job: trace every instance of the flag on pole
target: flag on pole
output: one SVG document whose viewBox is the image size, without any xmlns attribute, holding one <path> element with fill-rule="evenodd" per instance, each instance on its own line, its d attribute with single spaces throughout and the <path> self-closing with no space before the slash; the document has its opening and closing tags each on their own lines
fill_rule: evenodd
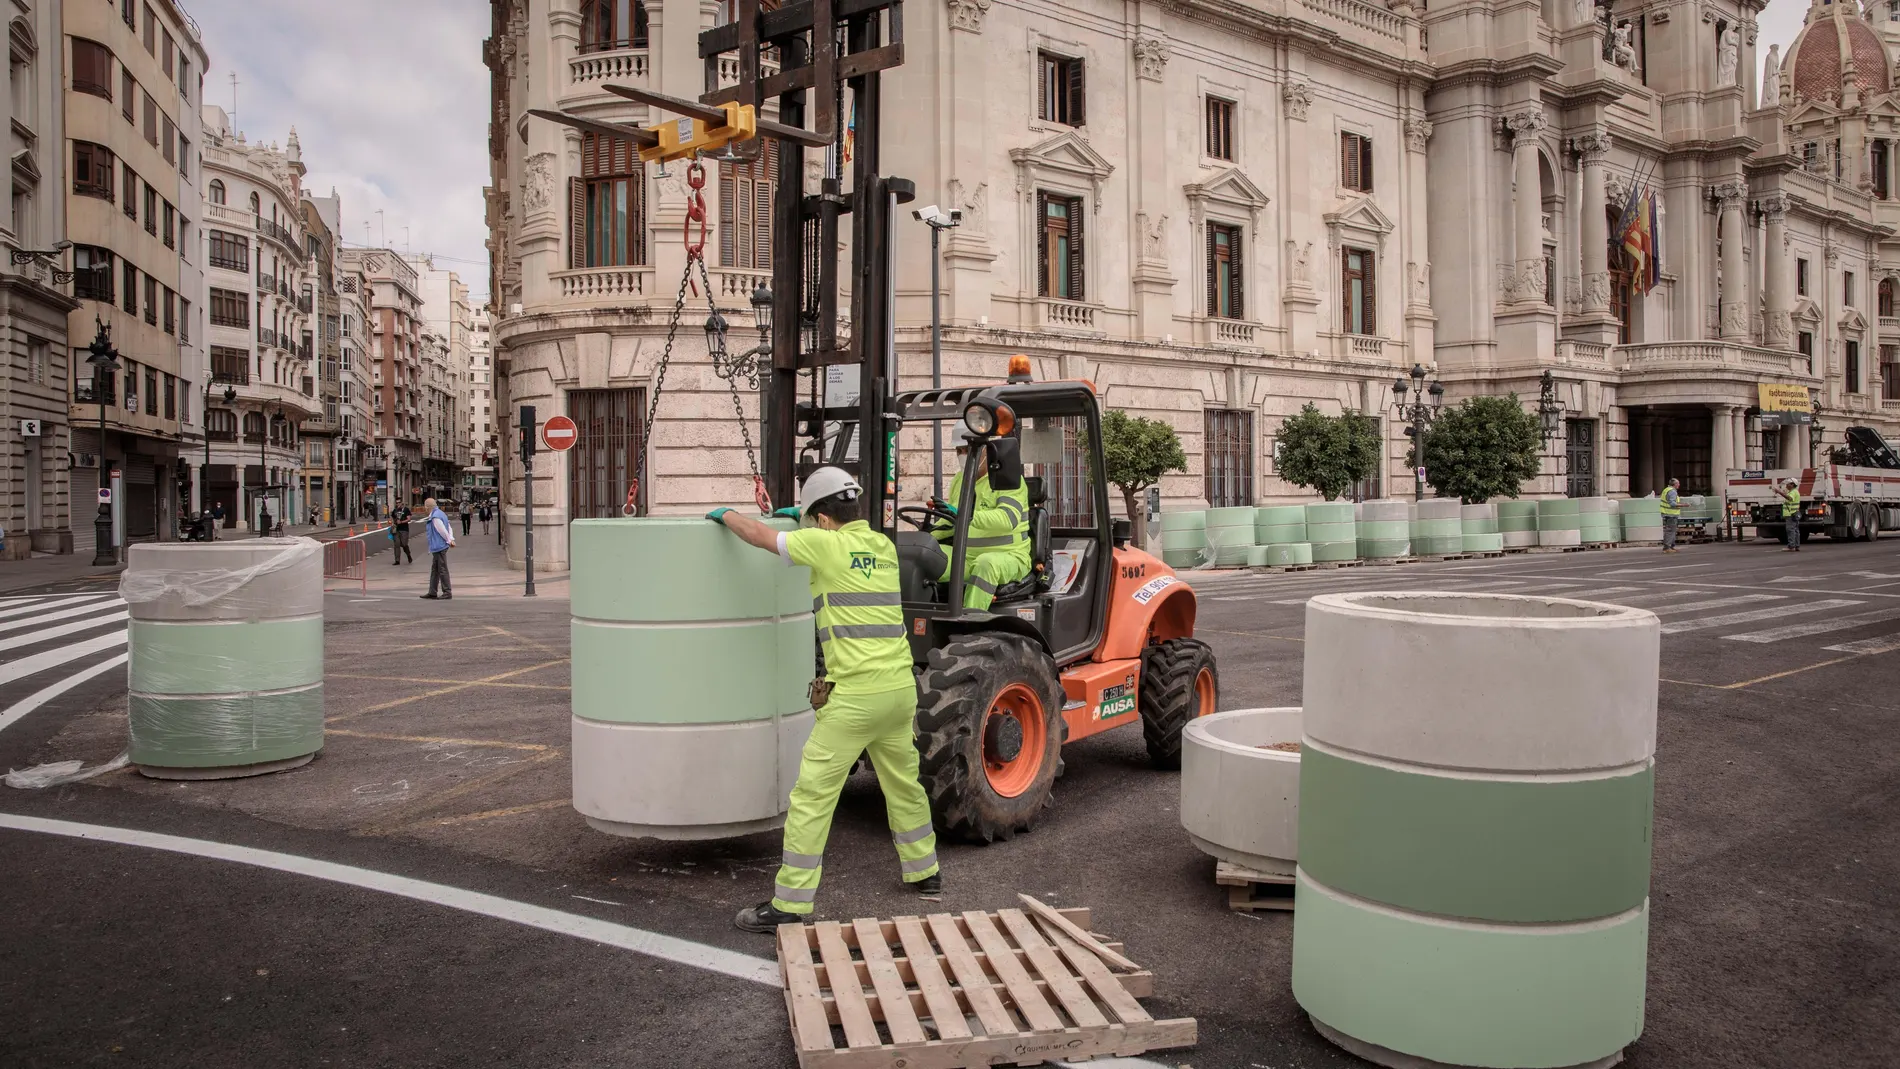
<svg viewBox="0 0 1900 1069">
<path fill-rule="evenodd" d="M 1653 193 L 1646 189 L 1632 192 L 1619 226 L 1620 242 L 1630 261 L 1632 287 L 1646 296 L 1658 281 L 1657 261 L 1655 255 L 1655 199 Z"/>
</svg>

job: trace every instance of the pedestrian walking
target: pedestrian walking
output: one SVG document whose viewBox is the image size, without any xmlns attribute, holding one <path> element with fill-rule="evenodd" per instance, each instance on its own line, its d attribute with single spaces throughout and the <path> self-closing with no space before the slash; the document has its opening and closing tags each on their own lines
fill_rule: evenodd
<svg viewBox="0 0 1900 1069">
<path fill-rule="evenodd" d="M 425 531 L 431 562 L 428 592 L 420 597 L 431 600 L 451 600 L 452 596 L 447 553 L 456 544 L 450 519 L 433 498 L 423 501 Z"/>
<path fill-rule="evenodd" d="M 270 537 L 273 520 L 268 510 L 268 504 L 260 505 L 260 512 L 258 524 L 258 537 Z"/>
<path fill-rule="evenodd" d="M 1681 510 L 1678 479 L 1672 478 L 1662 493 L 1659 506 L 1663 527 L 1663 553 L 1677 553 L 1676 543 Z"/>
<path fill-rule="evenodd" d="M 917 697 L 901 601 L 896 549 L 889 538 L 869 527 L 862 517 L 862 487 L 843 470 L 826 466 L 810 474 L 802 488 L 797 509 L 817 525 L 785 533 L 725 507 L 707 514 L 750 545 L 779 555 L 787 564 L 808 566 L 828 674 L 811 688 L 818 717 L 804 748 L 784 827 L 782 862 L 771 899 L 740 911 L 733 921 L 742 930 L 764 933 L 811 916 L 821 875 L 822 859 L 839 794 L 860 753 L 868 753 L 884 797 L 903 882 L 926 896 L 941 893 L 942 885 L 928 800 L 919 780 L 919 754 L 913 739 Z"/>
<path fill-rule="evenodd" d="M 489 532 L 489 525 L 491 517 L 491 507 L 489 503 L 484 500 L 479 509 L 479 518 L 481 525 L 482 533 L 486 536 Z"/>
<path fill-rule="evenodd" d="M 391 533 L 393 542 L 392 557 L 392 565 L 399 565 L 406 554 L 409 563 L 413 563 L 413 555 L 410 545 L 410 523 L 412 516 L 411 510 L 405 505 L 399 504 L 390 512 Z"/>
<path fill-rule="evenodd" d="M 1797 482 L 1793 477 L 1785 480 L 1778 493 L 1781 503 L 1781 508 L 1785 531 L 1785 551 L 1800 552 L 1801 536 L 1799 517 L 1801 502 L 1801 497 Z"/>
<path fill-rule="evenodd" d="M 221 501 L 214 501 L 210 514 L 211 519 L 209 540 L 216 541 L 218 529 L 222 526 L 226 513 Z"/>
<path fill-rule="evenodd" d="M 465 499 L 460 506 L 460 513 L 463 536 L 469 536 L 475 509 L 472 501 Z"/>
</svg>

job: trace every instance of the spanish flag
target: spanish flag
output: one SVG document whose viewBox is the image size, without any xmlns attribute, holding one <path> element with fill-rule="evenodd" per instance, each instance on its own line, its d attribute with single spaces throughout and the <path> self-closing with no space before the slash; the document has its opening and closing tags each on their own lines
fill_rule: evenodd
<svg viewBox="0 0 1900 1069">
<path fill-rule="evenodd" d="M 1641 192 L 1633 192 L 1619 224 L 1619 236 L 1622 247 L 1630 259 L 1632 288 L 1647 296 L 1660 279 L 1660 259 L 1658 253 L 1657 201 L 1653 191 L 1645 190 Z"/>
</svg>

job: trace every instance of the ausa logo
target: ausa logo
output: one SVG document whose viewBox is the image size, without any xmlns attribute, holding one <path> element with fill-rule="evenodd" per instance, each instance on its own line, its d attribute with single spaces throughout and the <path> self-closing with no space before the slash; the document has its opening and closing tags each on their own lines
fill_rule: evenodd
<svg viewBox="0 0 1900 1069">
<path fill-rule="evenodd" d="M 877 561 L 874 553 L 867 553 L 853 552 L 851 555 L 850 568 L 867 576 L 877 567 Z"/>
</svg>

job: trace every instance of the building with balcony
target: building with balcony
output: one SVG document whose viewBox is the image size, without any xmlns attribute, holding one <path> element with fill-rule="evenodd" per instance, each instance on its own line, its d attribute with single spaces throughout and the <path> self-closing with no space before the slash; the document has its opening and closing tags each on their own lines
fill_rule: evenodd
<svg viewBox="0 0 1900 1069">
<path fill-rule="evenodd" d="M 1532 405 L 1547 371 L 1563 416 L 1528 495 L 1646 494 L 1676 476 L 1690 492 L 1713 490 L 1726 469 L 1795 463 L 1812 455 L 1810 414 L 1761 410 L 1761 386 L 1799 387 L 1812 397 L 1824 447 L 1853 422 L 1895 431 L 1900 415 L 1882 396 L 1900 333 L 1881 341 L 1900 273 L 1892 198 L 1900 98 L 1888 93 L 1900 32 L 1886 12 L 1819 2 L 1769 95 L 1757 92 L 1756 0 L 1654 5 L 1602 21 L 1592 5 L 1338 0 L 1085 0 L 1057 7 L 1011 0 L 905 6 L 905 63 L 884 77 L 883 171 L 915 180 L 920 200 L 963 212 L 942 246 L 945 383 L 998 381 L 1012 352 L 1030 353 L 1039 377 L 1089 378 L 1113 407 L 1170 421 L 1188 449 L 1189 471 L 1163 480 L 1166 499 L 1228 506 L 1308 496 L 1273 471 L 1274 433 L 1305 404 L 1377 416 L 1389 445 L 1384 468 L 1359 494 L 1410 493 L 1413 485 L 1392 382 L 1420 363 L 1443 379 L 1447 400 L 1510 392 Z M 697 331 L 705 298 L 692 298 L 644 459 L 644 417 L 682 268 L 688 192 L 683 163 L 662 178 L 623 143 L 528 117 L 530 107 L 649 125 L 668 117 L 603 91 L 612 82 L 693 98 L 707 87 L 696 36 L 732 12 L 683 0 L 535 5 L 493 0 L 490 235 L 497 396 L 575 417 L 582 434 L 572 453 L 540 456 L 528 483 L 510 447 L 501 469 L 512 559 L 519 559 L 520 501 L 533 488 L 539 559 L 564 562 L 563 527 L 573 518 L 617 514 L 631 474 L 645 460 L 647 508 L 683 513 L 750 498 L 741 437 Z M 770 270 L 770 190 L 787 179 L 816 194 L 823 161 L 811 153 L 797 175 L 780 174 L 770 150 L 760 163 L 708 163 L 711 294 L 731 318 Z M 930 233 L 903 214 L 894 230 L 900 390 L 929 382 Z M 902 457 L 904 483 L 927 484 L 928 450 Z"/>
<path fill-rule="evenodd" d="M 467 426 L 471 464 L 463 473 L 464 494 L 485 495 L 496 486 L 496 467 L 500 445 L 496 431 L 496 421 L 490 311 L 486 306 L 472 310 L 469 352 Z"/>
<path fill-rule="evenodd" d="M 6 533 L 0 559 L 23 560 L 34 552 L 72 553 L 75 522 L 89 525 L 94 517 L 90 488 L 80 485 L 76 504 L 65 461 L 71 446 L 68 319 L 79 306 L 73 295 L 76 277 L 60 281 L 70 260 L 60 242 L 66 237 L 67 152 L 65 138 L 66 45 L 57 2 L 37 2 L 16 11 L 8 27 L 12 80 L 0 89 L 0 116 L 5 116 L 13 193 L 8 210 L 0 214 L 0 244 L 9 255 L 0 259 L 0 405 L 0 526 Z"/>
<path fill-rule="evenodd" d="M 422 314 L 425 336 L 431 335 L 440 343 L 436 349 L 425 347 L 425 358 L 440 360 L 441 382 L 430 374 L 430 389 L 440 390 L 447 408 L 442 414 L 439 443 L 433 431 L 424 457 L 431 483 L 443 497 L 460 498 L 464 471 L 470 466 L 471 454 L 468 436 L 462 426 L 470 392 L 469 371 L 473 326 L 467 286 L 455 271 L 437 267 L 431 255 L 410 257 L 410 266 L 417 271 L 422 297 Z"/>
<path fill-rule="evenodd" d="M 321 427 L 325 412 L 318 393 L 313 324 L 314 295 L 320 276 L 304 222 L 301 147 L 293 128 L 284 146 L 251 142 L 233 128 L 222 107 L 204 107 L 204 133 L 206 265 L 211 379 L 206 416 L 210 447 L 207 500 L 224 503 L 227 528 L 251 529 L 267 506 L 275 521 L 303 522 L 307 515 L 305 432 L 314 420 Z"/>
<path fill-rule="evenodd" d="M 402 256 L 388 249 L 344 248 L 337 253 L 340 270 L 359 279 L 368 322 L 367 329 L 372 450 L 366 455 L 363 477 L 365 491 L 373 491 L 379 516 L 398 503 L 419 506 L 423 496 L 426 426 L 424 422 L 424 380 L 421 349 L 421 295 L 418 274 Z"/>
<path fill-rule="evenodd" d="M 201 127 L 198 112 L 207 60 L 198 29 L 172 0 L 138 3 L 69 3 L 62 6 L 66 65 L 63 137 L 49 141 L 66 154 L 65 215 L 79 302 L 68 318 L 68 344 L 84 347 L 103 326 L 119 354 L 118 369 L 99 377 L 81 354 L 68 362 L 71 376 L 71 487 L 97 487 L 102 462 L 115 483 L 111 509 L 114 543 L 176 537 L 178 514 L 192 505 L 196 447 L 203 441 L 193 417 L 204 387 L 200 169 Z M 74 549 L 90 553 L 95 547 L 89 508 L 73 527 Z M 21 196 L 20 156 L 15 156 L 15 204 Z"/>
</svg>

